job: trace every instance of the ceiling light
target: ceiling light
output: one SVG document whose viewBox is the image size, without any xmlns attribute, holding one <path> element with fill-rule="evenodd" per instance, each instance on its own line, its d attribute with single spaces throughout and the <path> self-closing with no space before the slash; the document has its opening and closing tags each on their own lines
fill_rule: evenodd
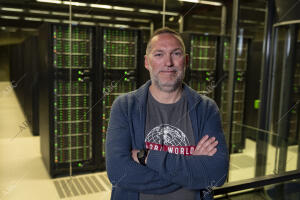
<svg viewBox="0 0 300 200">
<path fill-rule="evenodd" d="M 140 12 L 154 14 L 159 14 L 159 11 L 155 10 L 143 9 L 139 9 L 138 11 Z"/>
<path fill-rule="evenodd" d="M 113 27 L 120 28 L 129 28 L 129 25 L 119 24 L 114 24 Z"/>
<path fill-rule="evenodd" d="M 1 18 L 6 19 L 14 19 L 15 20 L 20 19 L 20 17 L 14 16 L 1 16 Z"/>
<path fill-rule="evenodd" d="M 62 23 L 70 24 L 70 20 L 62 20 Z M 71 21 L 71 24 L 74 25 L 78 25 L 78 21 Z"/>
<path fill-rule="evenodd" d="M 62 4 L 62 1 L 54 0 L 35 0 L 38 2 L 49 3 Z"/>
<path fill-rule="evenodd" d="M 149 23 L 151 21 L 144 19 L 133 19 L 134 22 L 140 22 L 145 23 Z"/>
<path fill-rule="evenodd" d="M 89 18 L 93 18 L 92 17 L 91 15 L 83 14 L 74 14 L 74 17 Z"/>
<path fill-rule="evenodd" d="M 119 17 L 115 17 L 115 20 L 120 21 L 132 21 L 132 19 L 128 18 Z"/>
<path fill-rule="evenodd" d="M 100 19 L 109 20 L 112 18 L 108 16 L 93 16 L 94 19 Z"/>
<path fill-rule="evenodd" d="M 26 17 L 23 19 L 30 21 L 43 21 L 41 20 L 43 19 L 39 18 Z"/>
<path fill-rule="evenodd" d="M 87 6 L 87 4 L 85 3 L 75 2 L 63 1 L 62 3 L 66 5 L 70 5 L 70 4 L 74 6 Z"/>
<path fill-rule="evenodd" d="M 135 9 L 134 8 L 124 7 L 117 6 L 113 6 L 113 9 L 116 10 L 130 11 L 134 11 Z"/>
<path fill-rule="evenodd" d="M 53 19 L 49 19 L 45 18 L 44 21 L 46 22 L 55 23 L 59 23 L 60 21 L 61 20 Z"/>
<path fill-rule="evenodd" d="M 24 10 L 25 9 L 13 8 L 2 7 L 1 10 L 8 11 L 19 12 L 23 12 Z"/>
<path fill-rule="evenodd" d="M 90 7 L 99 8 L 108 9 L 112 9 L 112 6 L 108 5 L 100 4 L 90 4 Z"/>
<path fill-rule="evenodd" d="M 67 16 L 69 16 L 69 14 L 68 13 L 58 12 L 51 12 L 52 15 Z"/>
<path fill-rule="evenodd" d="M 165 14 L 165 15 L 178 16 L 180 14 L 173 12 L 165 12 Z M 163 14 L 164 12 L 162 11 L 160 11 L 160 14 Z"/>
<path fill-rule="evenodd" d="M 42 14 L 50 14 L 50 12 L 48 11 L 37 10 L 33 10 L 29 9 L 29 11 L 28 9 L 29 13 Z"/>
<path fill-rule="evenodd" d="M 222 6 L 223 4 L 219 2 L 208 1 L 204 0 L 179 0 L 177 1 L 186 2 L 197 3 L 209 5 L 216 6 Z"/>
<path fill-rule="evenodd" d="M 97 24 L 93 22 L 88 22 L 82 21 L 78 24 L 82 25 L 86 25 L 93 26 Z"/>
</svg>

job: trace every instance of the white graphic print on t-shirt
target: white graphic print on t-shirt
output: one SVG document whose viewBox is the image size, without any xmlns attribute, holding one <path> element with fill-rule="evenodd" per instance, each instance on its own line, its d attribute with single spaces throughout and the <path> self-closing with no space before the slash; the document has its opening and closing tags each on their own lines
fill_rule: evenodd
<svg viewBox="0 0 300 200">
<path fill-rule="evenodd" d="M 186 155 L 190 155 L 194 152 L 195 146 L 190 146 L 190 143 L 185 133 L 183 132 L 178 128 L 174 126 L 167 124 L 162 124 L 160 125 L 155 127 L 148 133 L 146 139 L 145 137 L 146 147 L 148 149 L 162 151 L 166 151 L 170 153 Z"/>
</svg>

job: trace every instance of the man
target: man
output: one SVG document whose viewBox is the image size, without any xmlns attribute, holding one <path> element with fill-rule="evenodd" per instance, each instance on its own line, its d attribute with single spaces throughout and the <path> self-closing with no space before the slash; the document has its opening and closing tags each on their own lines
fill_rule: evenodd
<svg viewBox="0 0 300 200">
<path fill-rule="evenodd" d="M 200 95 L 183 83 L 184 75 L 188 58 L 185 52 L 185 47 L 180 35 L 172 29 L 163 28 L 156 31 L 150 39 L 148 43 L 145 58 L 145 66 L 150 73 L 151 80 L 135 91 L 121 96 L 115 100 L 112 107 L 106 142 L 106 160 L 108 176 L 113 186 L 111 200 L 189 200 L 212 199 L 211 187 L 221 186 L 226 179 L 228 168 L 228 154 L 224 136 L 221 125 L 220 115 L 216 105 L 210 98 Z"/>
</svg>

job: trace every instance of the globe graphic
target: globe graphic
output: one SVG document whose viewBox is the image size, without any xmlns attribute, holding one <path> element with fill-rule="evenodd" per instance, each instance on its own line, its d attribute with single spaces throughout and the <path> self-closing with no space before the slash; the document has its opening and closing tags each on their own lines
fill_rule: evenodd
<svg viewBox="0 0 300 200">
<path fill-rule="evenodd" d="M 188 138 L 186 136 L 181 130 L 176 127 L 172 126 L 168 124 L 163 124 L 153 128 L 146 137 L 145 141 L 147 142 L 164 145 L 171 146 L 188 146 L 189 144 Z"/>
</svg>

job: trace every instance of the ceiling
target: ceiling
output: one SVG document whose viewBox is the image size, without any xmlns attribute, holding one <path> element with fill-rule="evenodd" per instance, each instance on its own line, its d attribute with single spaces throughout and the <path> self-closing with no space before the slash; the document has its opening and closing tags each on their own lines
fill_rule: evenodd
<svg viewBox="0 0 300 200">
<path fill-rule="evenodd" d="M 72 19 L 74 23 L 99 25 L 103 24 L 119 26 L 127 26 L 145 29 L 150 29 L 151 23 L 157 28 L 162 26 L 162 18 L 163 0 L 77 0 L 72 2 L 84 3 L 88 6 L 72 6 Z M 69 19 L 69 9 L 68 0 L 64 1 L 66 4 L 58 4 L 39 2 L 35 0 L 1 0 L 0 5 L 0 26 L 2 30 L 6 30 L 10 28 L 19 29 L 24 29 L 28 30 L 38 28 L 44 21 L 55 22 L 60 22 L 67 23 Z M 179 22 L 180 16 L 184 16 L 184 30 L 218 33 L 220 30 L 222 7 L 184 2 L 176 0 L 166 0 L 166 25 L 179 30 Z M 241 9 L 240 16 L 240 20 L 241 26 L 243 26 L 251 32 L 263 27 L 265 12 L 265 0 L 240 0 L 240 5 Z M 226 6 L 227 10 L 227 29 L 230 29 L 232 0 L 214 0 L 214 2 L 219 2 Z M 98 4 L 110 6 L 111 9 L 95 7 L 90 7 L 91 4 Z M 131 9 L 130 11 L 119 9 L 123 7 Z M 149 13 L 149 10 L 154 11 L 158 13 Z"/>
</svg>

